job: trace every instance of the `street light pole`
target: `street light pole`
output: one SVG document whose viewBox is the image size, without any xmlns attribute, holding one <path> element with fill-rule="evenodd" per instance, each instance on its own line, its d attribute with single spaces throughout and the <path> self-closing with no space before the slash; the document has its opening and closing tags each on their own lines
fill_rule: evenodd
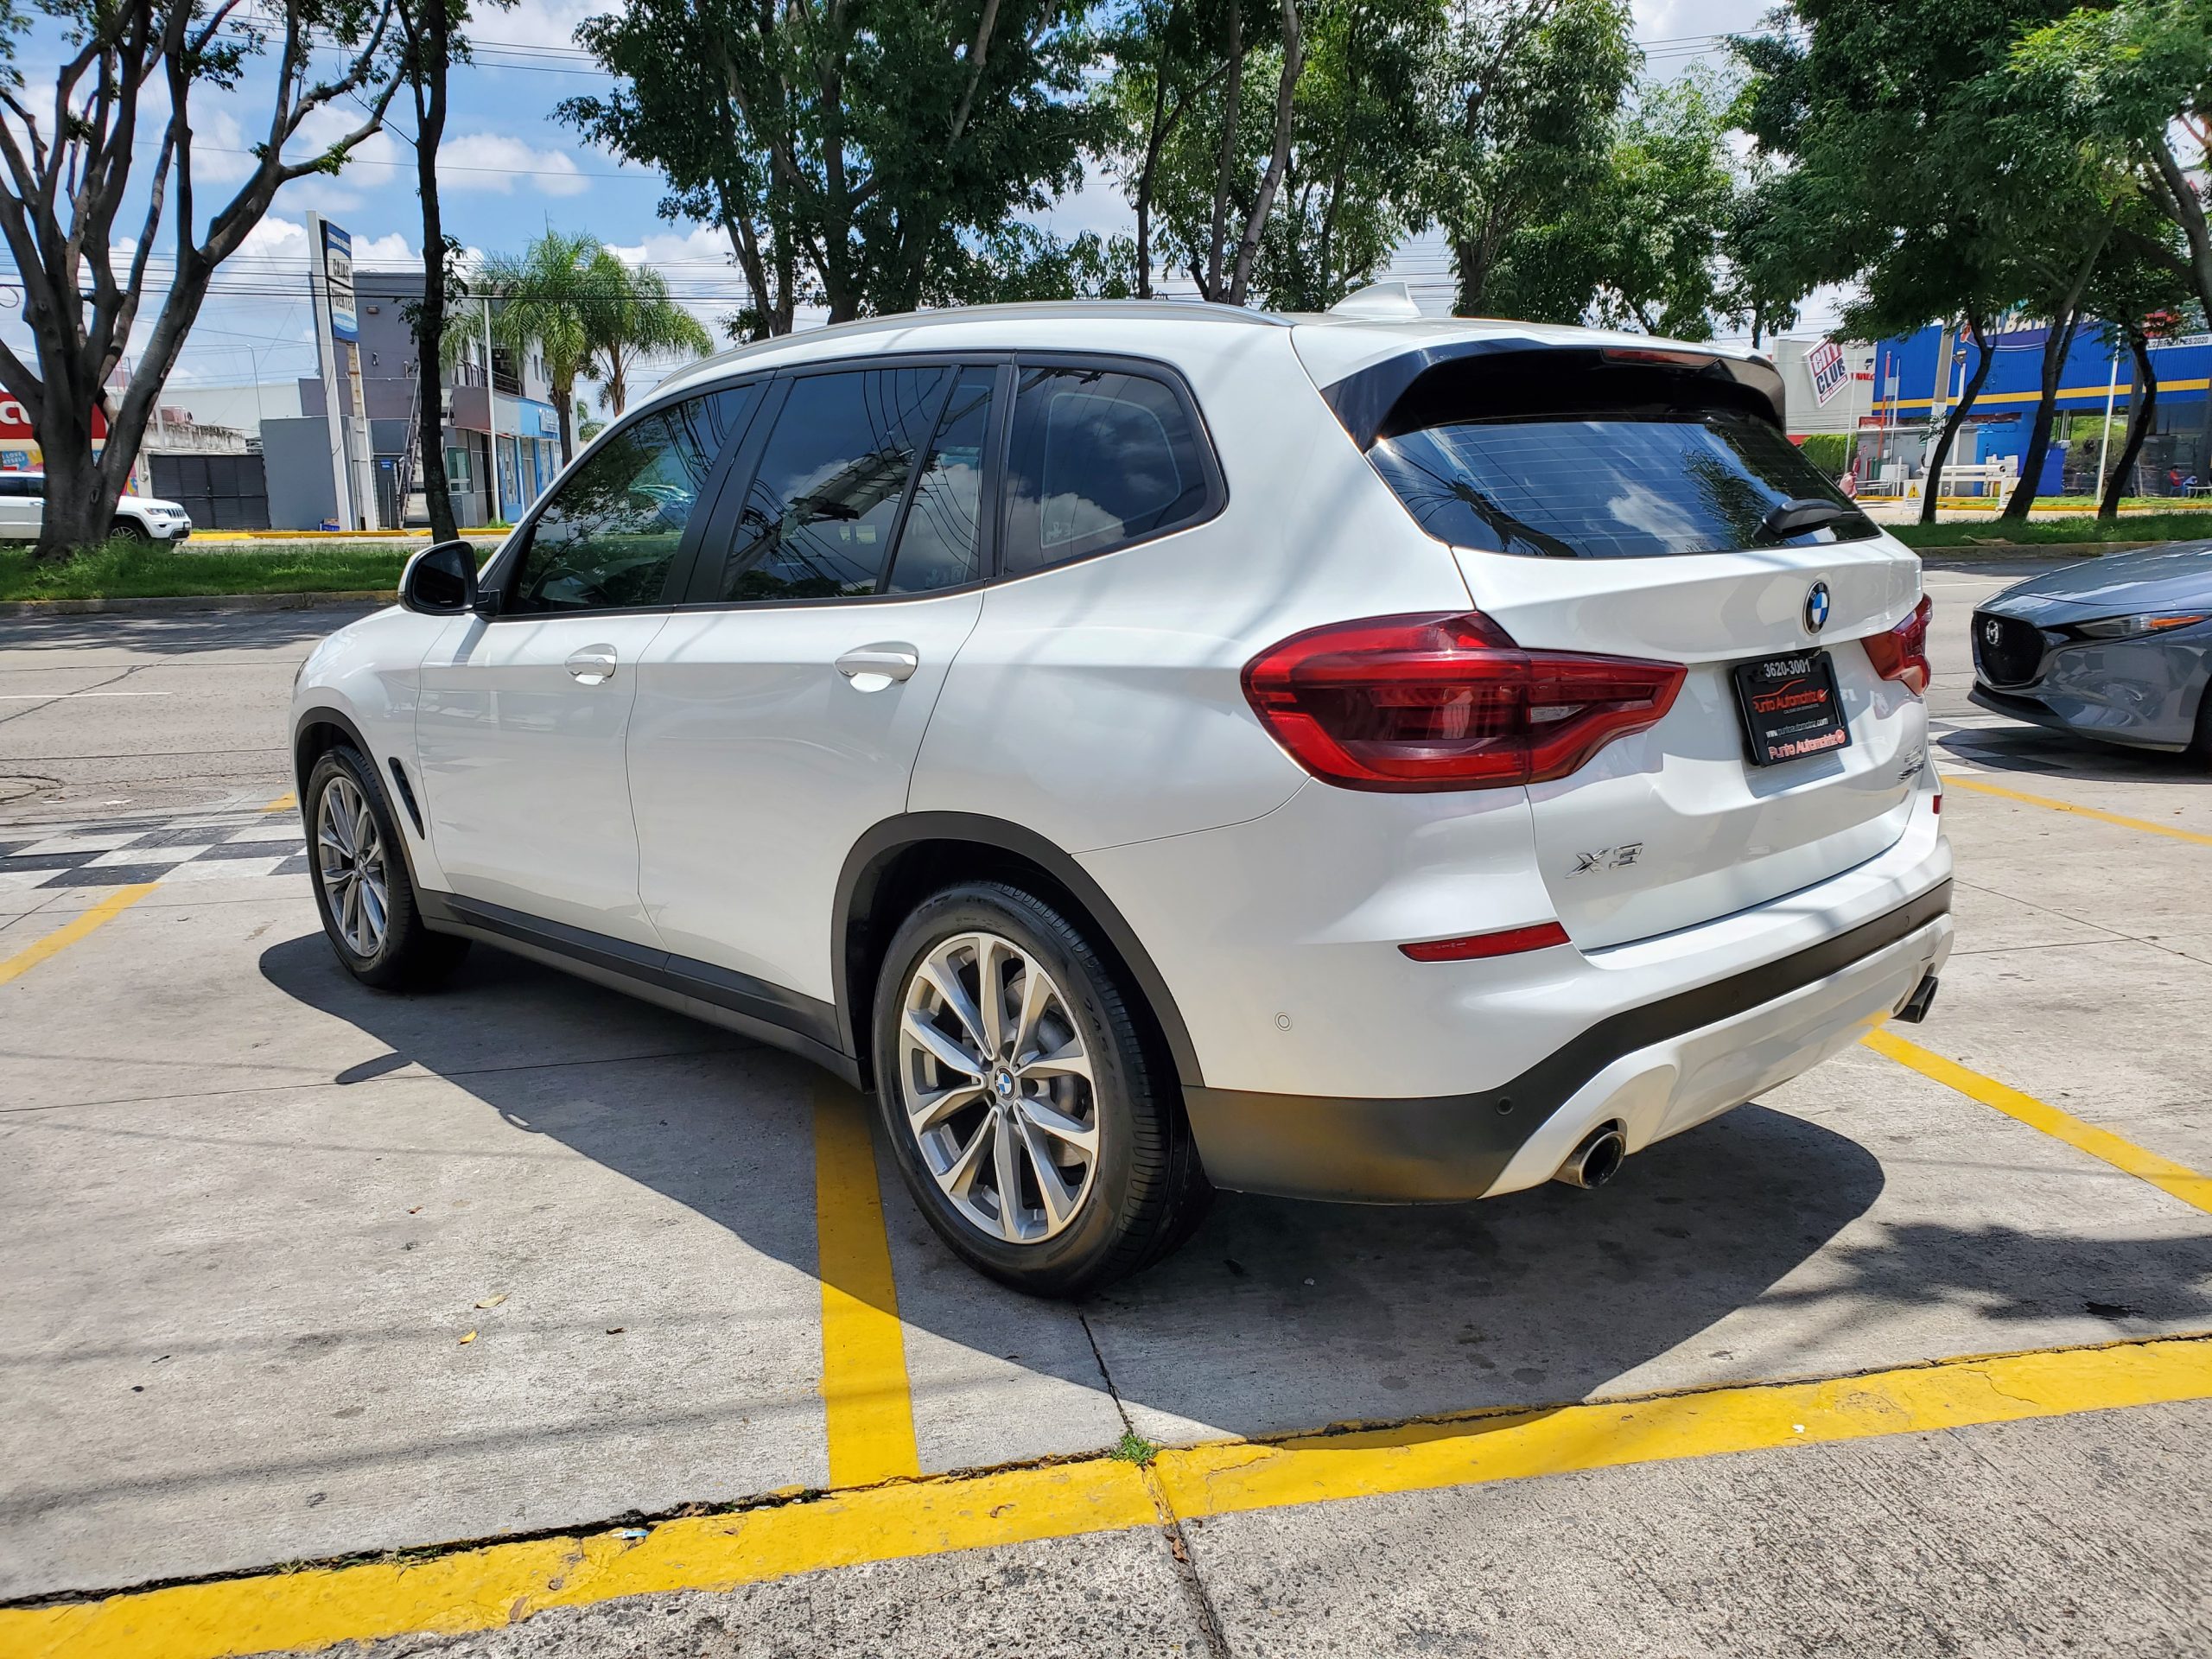
<svg viewBox="0 0 2212 1659">
<path fill-rule="evenodd" d="M 488 295 L 482 296 L 487 425 L 488 486 L 492 523 L 505 523 L 503 496 L 497 446 L 496 388 L 493 365 L 490 302 Z"/>
</svg>

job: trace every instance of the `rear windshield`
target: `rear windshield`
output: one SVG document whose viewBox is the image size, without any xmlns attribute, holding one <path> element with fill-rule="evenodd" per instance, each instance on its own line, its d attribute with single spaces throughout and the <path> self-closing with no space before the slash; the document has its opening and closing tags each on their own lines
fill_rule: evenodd
<svg viewBox="0 0 2212 1659">
<path fill-rule="evenodd" d="M 1770 521 L 1785 502 L 1827 502 L 1847 507 L 1847 499 L 1776 427 L 1751 415 L 1715 411 L 1650 417 L 1600 413 L 1529 420 L 1482 420 L 1430 426 L 1380 439 L 1368 453 L 1376 469 L 1427 533 L 1454 545 L 1540 557 L 1618 558 L 1697 554 L 1871 537 L 1877 528 L 1855 509 L 1815 529 L 1777 531 Z"/>
</svg>

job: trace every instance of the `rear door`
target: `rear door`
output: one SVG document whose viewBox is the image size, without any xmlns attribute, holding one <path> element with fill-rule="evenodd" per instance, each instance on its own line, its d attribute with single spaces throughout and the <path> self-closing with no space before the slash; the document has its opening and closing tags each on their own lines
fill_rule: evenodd
<svg viewBox="0 0 2212 1659">
<path fill-rule="evenodd" d="M 1647 938 L 1777 899 L 1876 856 L 1903 835 L 1925 754 L 1924 705 L 1904 683 L 1881 678 L 1862 640 L 1910 618 L 1919 595 L 1918 562 L 1856 512 L 1749 401 L 1697 374 L 1611 373 L 1600 353 L 1547 353 L 1433 393 L 1370 450 L 1370 460 L 1428 532 L 1452 543 L 1476 604 L 1523 646 L 1651 658 L 1689 665 L 1670 713 L 1652 729 L 1611 744 L 1573 776 L 1530 789 L 1538 855 L 1560 919 L 1578 944 L 1591 948 Z"/>
<path fill-rule="evenodd" d="M 851 848 L 869 828 L 905 810 L 912 765 L 947 671 L 981 612 L 988 493 L 1003 372 L 990 364 L 938 363 L 823 369 L 780 381 L 700 547 L 687 605 L 657 638 L 642 666 L 629 766 L 642 853 L 640 890 L 646 913 L 672 953 L 716 970 L 721 989 L 771 996 L 796 992 L 819 1018 L 832 1001 L 831 918 L 839 875 Z"/>
</svg>

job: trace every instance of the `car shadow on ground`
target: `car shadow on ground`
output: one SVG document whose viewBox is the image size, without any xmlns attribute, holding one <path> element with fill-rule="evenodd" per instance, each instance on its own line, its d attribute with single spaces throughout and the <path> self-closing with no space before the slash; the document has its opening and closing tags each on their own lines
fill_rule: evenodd
<svg viewBox="0 0 2212 1659">
<path fill-rule="evenodd" d="M 1597 1393 L 1829 1370 L 1930 1357 L 1910 1351 L 1859 1359 L 1855 1332 L 1901 1314 L 1950 1307 L 1967 1324 L 2099 1312 L 2165 1325 L 2212 1320 L 2212 1238 L 2164 1242 L 2060 1236 L 1918 1217 L 1904 1226 L 1863 1221 L 1885 1185 L 1877 1157 L 1853 1140 L 1801 1117 L 1751 1105 L 1639 1154 L 1616 1184 L 1592 1194 L 1553 1185 L 1472 1205 L 1341 1207 L 1223 1194 L 1194 1237 L 1172 1259 L 1074 1307 L 1029 1299 L 982 1280 L 938 1243 L 902 1192 L 886 1188 L 902 1319 L 976 1355 L 1097 1391 L 1100 1359 L 1138 1429 L 1160 1440 L 1285 1433 L 1319 1426 L 1574 1400 Z M 393 997 L 359 987 L 315 934 L 270 947 L 259 959 L 264 976 L 286 995 L 372 1034 L 391 1052 L 334 1079 L 353 1083 L 419 1065 L 493 1108 L 518 1133 L 550 1137 L 812 1274 L 811 1192 L 735 1178 L 746 1167 L 810 1168 L 809 1118 L 789 1105 L 836 1083 L 799 1060 L 741 1046 L 696 1058 L 683 1088 L 639 1100 L 619 1063 L 570 1068 L 553 1091 L 531 1066 L 486 1066 L 486 1027 L 595 1030 L 613 1052 L 650 1054 L 709 1034 L 690 1021 L 481 946 L 440 995 Z M 1942 1353 L 2002 1346 L 1986 1338 L 1937 1346 Z M 742 1319 L 734 1308 L 699 1310 L 703 1320 Z"/>
<path fill-rule="evenodd" d="M 2123 747 L 2023 723 L 2016 725 L 1961 729 L 1935 740 L 1942 754 L 1973 766 L 2025 775 L 2064 776 L 2093 782 L 2143 782 L 2200 787 L 2212 785 L 2212 768 L 2189 754 Z"/>
</svg>

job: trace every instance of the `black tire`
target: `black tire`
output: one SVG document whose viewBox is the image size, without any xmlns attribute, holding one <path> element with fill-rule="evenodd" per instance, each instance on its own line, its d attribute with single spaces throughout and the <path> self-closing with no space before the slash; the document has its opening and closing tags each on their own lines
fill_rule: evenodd
<svg viewBox="0 0 2212 1659">
<path fill-rule="evenodd" d="M 2200 766 L 2212 767 L 2212 682 L 2209 682 L 2201 696 L 2193 739 L 2188 752 L 2190 758 Z"/>
<path fill-rule="evenodd" d="M 142 545 L 149 544 L 152 538 L 144 526 L 136 520 L 126 518 L 118 518 L 111 524 L 108 539 L 123 541 Z"/>
<path fill-rule="evenodd" d="M 1041 1296 L 1075 1298 L 1141 1269 L 1173 1250 L 1195 1229 L 1212 1194 L 1184 1116 L 1173 1069 L 1139 1004 L 1080 926 L 1050 903 L 1009 884 L 980 880 L 950 887 L 922 901 L 895 932 L 882 963 L 873 1014 L 875 1100 L 907 1189 L 938 1236 L 969 1264 L 1011 1287 Z M 988 1234 L 941 1189 L 907 1121 L 899 1037 L 908 987 L 931 951 L 972 931 L 995 934 L 1032 957 L 1059 989 L 1090 1065 L 1090 1109 L 1098 1141 L 1089 1185 L 1061 1231 L 1036 1243 L 1017 1243 Z"/>
<path fill-rule="evenodd" d="M 430 931 L 421 918 L 398 825 L 375 767 L 351 745 L 339 745 L 321 754 L 309 774 L 302 815 L 307 829 L 310 883 L 326 936 L 341 965 L 359 981 L 376 988 L 399 991 L 430 988 L 444 981 L 467 951 L 468 940 Z M 323 876 L 319 836 L 325 799 L 342 782 L 359 796 L 373 821 L 384 855 L 381 864 L 385 892 L 386 925 L 381 940 L 364 953 L 334 914 L 331 895 Z"/>
</svg>

